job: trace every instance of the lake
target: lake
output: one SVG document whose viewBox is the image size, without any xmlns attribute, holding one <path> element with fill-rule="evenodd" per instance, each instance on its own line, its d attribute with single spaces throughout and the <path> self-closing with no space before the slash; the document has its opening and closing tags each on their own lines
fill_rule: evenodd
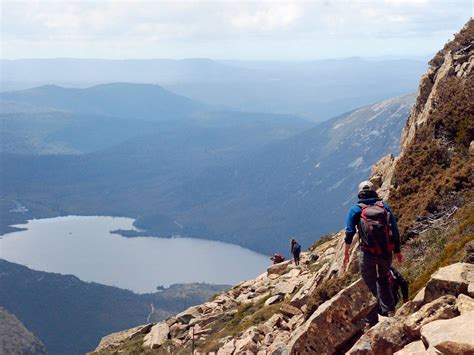
<svg viewBox="0 0 474 355">
<path fill-rule="evenodd" d="M 6 234 L 0 237 L 0 257 L 9 261 L 25 265 L 31 269 L 64 274 L 72 274 L 85 281 L 91 281 L 133 290 L 138 293 L 143 293 L 156 291 L 156 286 L 161 285 L 166 287 L 174 283 L 202 282 L 232 285 L 263 273 L 270 264 L 268 257 L 236 245 L 214 241 L 189 238 L 166 238 L 143 237 L 128 238 L 109 232 L 118 229 L 133 229 L 133 219 L 118 217 L 90 216 L 68 216 L 54 218 L 31 220 L 24 224 L 14 225 L 28 230 Z"/>
</svg>

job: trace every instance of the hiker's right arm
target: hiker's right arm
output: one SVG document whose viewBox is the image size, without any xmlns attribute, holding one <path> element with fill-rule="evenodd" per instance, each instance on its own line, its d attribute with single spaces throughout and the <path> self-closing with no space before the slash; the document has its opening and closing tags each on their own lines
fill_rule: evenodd
<svg viewBox="0 0 474 355">
<path fill-rule="evenodd" d="M 360 214 L 361 210 L 359 206 L 356 205 L 351 208 L 348 215 L 346 219 L 345 238 L 345 243 L 349 245 L 349 247 L 352 243 L 353 238 L 356 232 L 357 218 Z"/>
<path fill-rule="evenodd" d="M 360 207 L 356 205 L 351 208 L 348 215 L 346 220 L 345 239 L 344 256 L 344 260 L 343 262 L 346 266 L 349 261 L 350 247 L 352 243 L 353 238 L 356 232 L 357 216 L 360 215 Z"/>
</svg>

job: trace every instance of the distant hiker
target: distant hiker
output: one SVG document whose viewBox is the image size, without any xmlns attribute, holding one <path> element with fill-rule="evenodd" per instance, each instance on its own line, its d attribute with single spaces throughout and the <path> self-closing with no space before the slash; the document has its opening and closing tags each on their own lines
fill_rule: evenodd
<svg viewBox="0 0 474 355">
<path fill-rule="evenodd" d="M 301 246 L 300 245 L 293 237 L 291 240 L 290 246 L 291 244 L 291 253 L 293 256 L 294 263 L 298 266 L 300 261 Z"/>
<path fill-rule="evenodd" d="M 272 260 L 273 264 L 277 264 L 282 262 L 285 261 L 285 257 L 284 257 L 278 253 L 275 253 L 270 259 Z"/>
<path fill-rule="evenodd" d="M 388 205 L 379 198 L 372 183 L 364 180 L 359 186 L 358 203 L 350 209 L 346 222 L 344 260 L 344 265 L 348 266 L 350 247 L 357 228 L 359 234 L 361 251 L 360 256 L 360 265 L 361 275 L 371 292 L 378 299 L 378 314 L 385 316 L 390 315 L 394 312 L 395 306 L 389 282 L 389 272 L 392 262 L 393 254 L 400 263 L 403 259 L 400 250 L 400 238 L 396 220 Z M 378 317 L 376 311 L 367 318 L 371 326 L 377 322 Z"/>
<path fill-rule="evenodd" d="M 389 272 L 389 280 L 395 307 L 398 303 L 400 298 L 400 290 L 402 297 L 403 303 L 408 302 L 408 283 L 398 271 L 392 265 Z"/>
</svg>

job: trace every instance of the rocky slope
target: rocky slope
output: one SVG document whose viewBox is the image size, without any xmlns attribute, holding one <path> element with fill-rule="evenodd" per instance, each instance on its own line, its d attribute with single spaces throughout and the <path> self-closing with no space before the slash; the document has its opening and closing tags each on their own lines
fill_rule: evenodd
<svg viewBox="0 0 474 355">
<path fill-rule="evenodd" d="M 119 353 L 187 353 L 194 348 L 197 353 L 238 354 L 409 354 L 417 353 L 474 354 L 474 338 L 471 326 L 474 320 L 474 215 L 472 182 L 473 142 L 472 117 L 473 111 L 472 94 L 474 55 L 474 21 L 471 20 L 462 31 L 435 56 L 426 75 L 422 78 L 416 105 L 410 116 L 402 136 L 402 149 L 399 157 L 387 156 L 373 167 L 371 179 L 379 188 L 380 195 L 389 198 L 400 220 L 405 243 L 403 249 L 408 261 L 401 269 L 411 283 L 412 300 L 400 307 L 394 317 L 382 319 L 370 329 L 362 319 L 375 305 L 375 301 L 362 281 L 358 278 L 357 247 L 353 247 L 348 270 L 342 269 L 343 231 L 323 238 L 304 254 L 299 268 L 288 262 L 272 266 L 256 279 L 244 282 L 204 304 L 193 307 L 160 323 L 147 325 L 103 338 L 96 351 L 100 354 Z"/>
<path fill-rule="evenodd" d="M 35 354 L 40 355 L 47 354 L 46 349 L 40 340 L 35 337 L 17 318 L 5 310 L 4 308 L 0 307 L 0 354 L 17 355 L 22 355 Z"/>
</svg>

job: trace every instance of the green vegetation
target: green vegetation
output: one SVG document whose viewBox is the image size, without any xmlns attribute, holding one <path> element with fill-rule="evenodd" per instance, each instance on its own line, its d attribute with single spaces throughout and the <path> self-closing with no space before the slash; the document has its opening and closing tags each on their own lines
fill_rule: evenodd
<svg viewBox="0 0 474 355">
<path fill-rule="evenodd" d="M 391 194 L 389 202 L 398 218 L 403 240 L 409 239 L 412 233 L 410 229 L 418 217 L 445 211 L 450 207 L 462 201 L 464 192 L 474 188 L 474 175 L 472 169 L 472 158 L 469 152 L 469 144 L 474 138 L 472 98 L 474 94 L 474 81 L 471 74 L 469 78 L 447 77 L 439 83 L 437 96 L 435 98 L 436 103 L 430 113 L 427 123 L 418 127 L 414 142 L 408 146 L 404 154 L 399 161 L 392 181 L 396 189 Z M 472 40 L 474 33 L 474 21 L 471 20 L 465 29 L 436 56 L 440 56 L 446 50 L 460 49 Z M 434 62 L 438 61 L 435 56 Z"/>
<path fill-rule="evenodd" d="M 395 187 L 389 201 L 399 221 L 402 240 L 405 244 L 403 248 L 407 261 L 400 267 L 400 271 L 405 275 L 410 284 L 410 292 L 411 298 L 426 284 L 432 273 L 441 267 L 462 260 L 465 244 L 474 239 L 474 205 L 474 177 L 472 169 L 472 157 L 469 151 L 469 146 L 474 137 L 472 97 L 474 97 L 474 81 L 471 74 L 466 78 L 449 76 L 439 81 L 433 107 L 425 124 L 418 126 L 413 142 L 408 147 L 400 159 L 392 181 Z M 474 21 L 470 20 L 464 29 L 435 56 L 429 64 L 437 66 L 441 65 L 447 52 L 463 53 L 463 49 L 471 43 L 474 36 Z M 450 218 L 447 214 L 462 206 Z M 426 99 L 426 95 L 418 98 L 419 102 Z"/>
<path fill-rule="evenodd" d="M 407 261 L 399 269 L 405 276 L 410 285 L 410 297 L 413 297 L 421 288 L 425 286 L 430 277 L 437 269 L 462 260 L 464 255 L 464 247 L 470 241 L 474 240 L 474 204 L 471 203 L 458 211 L 454 217 L 450 228 L 447 230 L 439 228 L 435 228 L 419 236 L 415 239 L 409 241 L 405 246 L 404 250 Z"/>
<path fill-rule="evenodd" d="M 231 315 L 227 315 L 212 324 L 212 331 L 210 337 L 205 340 L 200 344 L 198 346 L 201 352 L 205 353 L 218 350 L 219 345 L 219 340 L 228 336 L 233 337 L 241 333 L 250 327 L 256 325 L 263 323 L 280 310 L 282 303 L 274 304 L 275 305 L 265 306 L 265 301 L 271 296 L 268 296 L 254 303 L 251 302 L 240 305 L 235 314 Z"/>
<path fill-rule="evenodd" d="M 438 52 L 435 56 L 429 63 L 431 65 L 437 65 L 441 64 L 444 57 L 444 54 L 453 50 L 465 47 L 471 44 L 474 37 L 474 20 L 471 19 L 456 35 L 453 40 L 446 43 L 442 50 Z"/>
<path fill-rule="evenodd" d="M 330 233 L 332 234 L 323 235 L 308 248 L 309 251 L 313 251 L 318 247 L 324 244 L 332 239 L 337 233 Z"/>
<path fill-rule="evenodd" d="M 320 270 L 323 266 L 329 262 L 329 260 L 327 259 L 323 260 L 319 260 L 318 258 L 318 260 L 308 266 L 309 270 L 314 273 L 315 273 Z"/>
<path fill-rule="evenodd" d="M 139 335 L 133 339 L 124 343 L 122 346 L 113 349 L 113 351 L 105 350 L 101 350 L 97 352 L 92 352 L 86 354 L 88 355 L 110 355 L 120 353 L 120 354 L 129 355 L 148 354 L 152 354 L 153 352 L 145 350 L 142 345 L 143 341 L 145 335 Z"/>
</svg>

